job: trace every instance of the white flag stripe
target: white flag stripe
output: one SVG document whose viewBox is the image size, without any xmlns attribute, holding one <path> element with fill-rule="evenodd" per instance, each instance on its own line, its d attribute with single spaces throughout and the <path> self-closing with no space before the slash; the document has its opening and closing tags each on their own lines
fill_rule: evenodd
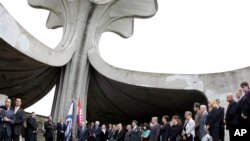
<svg viewBox="0 0 250 141">
<path fill-rule="evenodd" d="M 66 126 L 65 137 L 65 141 L 68 141 L 70 138 L 72 129 L 72 125 L 73 113 L 73 109 L 74 103 L 72 102 L 67 116 L 66 119 Z"/>
</svg>

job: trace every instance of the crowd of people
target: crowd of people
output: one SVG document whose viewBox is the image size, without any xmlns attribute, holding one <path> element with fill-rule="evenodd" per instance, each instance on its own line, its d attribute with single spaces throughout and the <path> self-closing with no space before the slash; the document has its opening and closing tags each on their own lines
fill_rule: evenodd
<svg viewBox="0 0 250 141">
<path fill-rule="evenodd" d="M 190 111 L 186 111 L 184 115 L 185 120 L 182 122 L 182 117 L 179 115 L 174 115 L 170 118 L 168 115 L 162 116 L 162 126 L 158 122 L 158 118 L 154 116 L 149 124 L 145 123 L 139 126 L 136 120 L 132 121 L 132 124 L 126 125 L 126 129 L 124 130 L 121 123 L 117 124 L 109 124 L 108 129 L 104 123 L 100 128 L 99 126 L 100 122 L 96 120 L 95 125 L 93 122 L 88 126 L 83 122 L 82 126 L 78 129 L 78 139 L 81 141 L 149 141 L 207 141 L 211 140 L 211 138 L 215 141 L 225 141 L 225 129 L 229 130 L 229 140 L 232 141 L 238 140 L 243 141 L 247 138 L 249 139 L 249 135 L 241 138 L 237 138 L 235 134 L 236 130 L 246 129 L 247 132 L 250 132 L 250 91 L 248 82 L 241 82 L 240 87 L 235 94 L 230 93 L 229 92 L 225 98 L 228 103 L 228 107 L 221 107 L 219 99 L 213 99 L 209 100 L 207 105 L 196 102 L 193 105 L 193 110 L 194 114 Z"/>
<path fill-rule="evenodd" d="M 225 135 L 225 127 L 229 132 L 229 137 L 230 141 L 236 140 L 235 135 L 235 131 L 238 129 L 245 129 L 250 133 L 250 91 L 248 82 L 242 82 L 235 95 L 236 99 L 234 99 L 234 94 L 230 93 L 225 97 L 228 103 L 228 107 L 221 107 L 219 99 L 209 100 L 207 105 L 196 102 L 193 105 L 193 113 L 190 111 L 186 111 L 184 115 L 185 120 L 182 122 L 182 116 L 178 115 L 174 115 L 170 118 L 168 115 L 164 115 L 161 119 L 161 125 L 157 117 L 152 117 L 151 122 L 142 124 L 139 125 L 136 120 L 132 120 L 130 125 L 129 123 L 125 128 L 122 123 L 114 124 L 109 124 L 107 128 L 105 124 L 100 125 L 100 121 L 92 122 L 88 125 L 83 120 L 77 131 L 77 140 L 80 141 L 208 141 L 212 138 L 215 141 L 224 141 Z M 21 98 L 16 98 L 14 107 L 11 107 L 11 100 L 7 98 L 4 105 L 0 107 L 0 141 L 12 141 L 10 140 L 19 141 L 21 134 L 21 129 L 25 119 L 27 121 L 25 140 L 30 141 L 36 141 L 36 135 L 38 128 L 36 120 L 36 115 L 33 111 L 30 116 L 26 119 L 24 110 L 21 107 Z M 50 115 L 44 125 L 45 132 L 44 135 L 46 141 L 53 141 L 55 130 L 57 135 L 57 141 L 65 141 L 65 136 L 66 126 L 62 117 L 56 125 L 53 121 Z"/>
</svg>

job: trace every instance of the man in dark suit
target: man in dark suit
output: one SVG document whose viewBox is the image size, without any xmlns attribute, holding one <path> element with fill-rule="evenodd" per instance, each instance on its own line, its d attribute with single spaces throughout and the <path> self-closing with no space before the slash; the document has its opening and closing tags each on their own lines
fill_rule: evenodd
<svg viewBox="0 0 250 141">
<path fill-rule="evenodd" d="M 248 134 L 244 135 L 244 137 L 249 138 L 250 138 L 250 131 L 249 133 L 250 129 L 250 93 L 249 86 L 248 82 L 245 81 L 241 83 L 240 86 L 243 91 L 245 95 L 240 99 L 239 104 L 238 102 L 241 111 L 240 118 L 240 129 L 246 129 Z"/>
<path fill-rule="evenodd" d="M 1 106 L 0 117 L 0 141 L 4 140 L 5 141 L 10 141 L 11 139 L 11 133 L 12 135 L 11 127 L 14 123 L 14 112 L 10 110 L 11 105 L 11 101 L 8 97 L 5 101 L 5 106 Z"/>
<path fill-rule="evenodd" d="M 77 137 L 78 141 L 87 141 L 87 140 L 89 137 L 89 130 L 86 126 L 85 122 L 82 122 L 81 126 L 79 127 L 77 133 Z"/>
<path fill-rule="evenodd" d="M 57 123 L 57 141 L 64 141 L 65 134 L 66 128 L 66 124 L 64 123 L 64 119 L 62 118 L 61 117 L 60 122 Z"/>
<path fill-rule="evenodd" d="M 162 141 L 168 141 L 169 136 L 170 138 L 170 133 L 171 129 L 169 121 L 170 120 L 168 115 L 166 115 L 162 117 L 163 127 L 162 125 L 161 131 Z"/>
<path fill-rule="evenodd" d="M 116 137 L 116 132 L 117 128 L 115 124 L 112 125 L 112 129 L 109 133 L 108 136 L 108 140 L 110 141 L 114 141 Z"/>
<path fill-rule="evenodd" d="M 15 114 L 13 129 L 13 136 L 12 134 L 13 141 L 19 141 L 20 137 L 21 139 L 21 133 L 23 132 L 21 132 L 25 118 L 25 113 L 23 109 L 22 110 L 21 105 L 22 103 L 20 98 L 16 98 L 15 103 L 15 107 L 11 107 L 13 108 L 11 109 Z"/>
<path fill-rule="evenodd" d="M 45 122 L 44 127 L 46 131 L 44 135 L 45 139 L 45 141 L 53 141 L 54 132 L 55 126 L 55 125 L 52 120 L 52 117 L 50 116 L 49 115 L 48 120 L 49 121 Z"/>
<path fill-rule="evenodd" d="M 127 128 L 127 132 L 125 134 L 124 141 L 131 141 L 131 136 L 132 130 L 131 125 L 127 125 L 126 130 Z"/>
<path fill-rule="evenodd" d="M 152 117 L 151 123 L 152 123 L 151 129 L 150 132 L 150 140 L 148 141 L 159 141 L 160 139 L 160 130 L 161 128 L 159 124 L 158 123 L 158 118 L 156 117 Z"/>
<path fill-rule="evenodd" d="M 97 121 L 95 122 L 95 126 L 92 131 L 93 133 L 93 135 L 95 139 L 95 141 L 100 141 L 101 139 L 101 135 L 100 137 L 101 133 L 100 123 L 101 122 Z"/>
<path fill-rule="evenodd" d="M 224 141 L 225 131 L 225 126 L 224 122 L 225 110 L 224 108 L 220 106 L 220 101 L 221 100 L 217 99 L 216 100 L 218 107 L 218 109 L 220 113 L 220 117 L 218 118 L 220 118 L 219 127 L 219 137 L 220 141 Z"/>
<path fill-rule="evenodd" d="M 38 129 L 38 126 L 36 120 L 36 114 L 37 113 L 33 112 L 31 114 L 27 119 L 27 123 L 26 134 L 25 141 L 36 141 L 36 133 Z"/>
<path fill-rule="evenodd" d="M 141 139 L 141 132 L 137 125 L 139 123 L 135 120 L 132 121 L 132 125 L 133 129 L 132 127 L 131 137 L 131 141 L 140 141 Z"/>
<path fill-rule="evenodd" d="M 227 97 L 227 102 L 229 102 L 229 104 L 227 108 L 225 120 L 226 120 L 226 127 L 229 131 L 229 133 L 230 141 L 232 141 L 234 136 L 235 130 L 238 129 L 239 125 L 240 114 L 240 110 L 237 102 L 234 101 L 233 96 L 232 94 L 228 94 Z"/>
<path fill-rule="evenodd" d="M 117 126 L 117 134 L 115 140 L 118 141 L 124 141 L 125 132 L 122 128 L 122 124 L 120 122 Z"/>
<path fill-rule="evenodd" d="M 108 135 L 108 140 L 110 140 L 112 131 L 112 124 L 109 124 L 108 131 L 107 129 Z"/>
</svg>

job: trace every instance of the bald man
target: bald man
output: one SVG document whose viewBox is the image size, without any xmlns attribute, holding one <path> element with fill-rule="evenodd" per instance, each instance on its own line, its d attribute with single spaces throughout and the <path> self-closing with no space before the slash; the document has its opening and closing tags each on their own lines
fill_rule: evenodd
<svg viewBox="0 0 250 141">
<path fill-rule="evenodd" d="M 226 129 L 230 131 L 229 132 L 230 141 L 232 141 L 234 136 L 235 130 L 239 128 L 240 112 L 240 110 L 237 102 L 234 101 L 232 93 L 229 93 L 227 96 L 227 101 L 229 104 L 227 108 L 225 120 L 226 120 Z"/>
<path fill-rule="evenodd" d="M 9 141 L 11 140 L 11 135 L 12 135 L 11 131 L 11 127 L 14 123 L 14 112 L 10 110 L 11 105 L 11 101 L 8 97 L 5 101 L 5 106 L 2 106 L 3 109 L 2 110 L 0 113 L 0 140 Z"/>
</svg>

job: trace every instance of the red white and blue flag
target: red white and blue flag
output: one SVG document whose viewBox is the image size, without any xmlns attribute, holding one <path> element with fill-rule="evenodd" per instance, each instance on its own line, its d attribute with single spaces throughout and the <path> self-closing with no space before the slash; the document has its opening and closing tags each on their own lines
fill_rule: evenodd
<svg viewBox="0 0 250 141">
<path fill-rule="evenodd" d="M 77 113 L 77 123 L 78 127 L 80 127 L 82 122 L 83 122 L 83 118 L 81 104 L 80 99 L 78 99 Z"/>
<path fill-rule="evenodd" d="M 66 118 L 66 124 L 65 139 L 63 140 L 68 141 L 69 140 L 72 132 L 72 127 L 73 113 L 74 104 L 74 100 L 73 100 L 70 106 L 70 108 L 68 114 Z"/>
</svg>

